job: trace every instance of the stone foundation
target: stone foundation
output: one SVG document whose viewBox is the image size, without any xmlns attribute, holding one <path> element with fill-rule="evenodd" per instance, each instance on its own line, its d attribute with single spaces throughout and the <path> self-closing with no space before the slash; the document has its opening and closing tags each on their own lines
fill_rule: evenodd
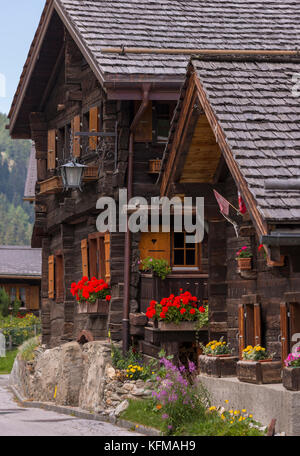
<svg viewBox="0 0 300 456">
<path fill-rule="evenodd" d="M 269 425 L 272 419 L 276 418 L 276 432 L 284 432 L 289 436 L 300 436 L 300 392 L 294 392 L 288 391 L 280 384 L 259 385 L 241 382 L 236 378 L 214 378 L 203 375 L 197 377 L 207 389 L 211 396 L 212 405 L 233 409 L 241 410 L 245 408 L 247 412 L 253 414 L 254 419 L 260 422 L 264 425 Z M 225 400 L 229 400 L 229 404 L 225 407 Z"/>
<path fill-rule="evenodd" d="M 78 407 L 84 410 L 96 413 L 111 414 L 118 414 L 125 406 L 125 400 L 137 398 L 145 398 L 151 396 L 153 384 L 149 381 L 145 382 L 141 380 L 133 381 L 123 380 L 111 365 L 111 351 L 109 342 L 93 341 L 82 346 L 76 342 L 71 342 L 52 349 L 38 348 L 35 353 L 35 360 L 31 362 L 26 362 L 17 357 L 10 377 L 10 383 L 18 389 L 22 395 L 28 399 L 43 402 L 52 402 L 59 405 Z"/>
</svg>

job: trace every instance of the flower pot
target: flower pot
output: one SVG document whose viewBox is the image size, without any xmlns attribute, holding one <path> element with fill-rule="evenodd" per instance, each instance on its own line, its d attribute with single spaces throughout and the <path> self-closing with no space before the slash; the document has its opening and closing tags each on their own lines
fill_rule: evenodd
<svg viewBox="0 0 300 456">
<path fill-rule="evenodd" d="M 79 303 L 78 308 L 78 313 L 92 314 L 97 315 L 108 315 L 109 311 L 109 305 L 110 305 L 109 301 L 99 299 L 92 303 L 87 301 L 82 303 Z"/>
<path fill-rule="evenodd" d="M 251 257 L 249 258 L 237 258 L 237 261 L 239 270 L 243 271 L 246 270 L 250 270 L 252 269 L 251 260 L 252 260 Z"/>
<path fill-rule="evenodd" d="M 158 328 L 162 331 L 196 331 L 196 322 L 192 321 L 185 321 L 179 322 L 179 324 L 174 323 L 170 323 L 159 321 L 158 324 Z"/>
<path fill-rule="evenodd" d="M 199 363 L 200 373 L 209 376 L 221 378 L 222 377 L 229 377 L 236 376 L 236 368 L 238 357 L 234 356 L 230 354 L 224 355 L 215 355 L 217 356 L 209 355 L 199 355 Z"/>
<path fill-rule="evenodd" d="M 282 366 L 280 361 L 274 361 L 270 360 L 262 360 L 258 361 L 244 360 L 237 362 L 237 376 L 240 381 L 245 382 L 257 384 L 266 384 L 281 383 L 281 372 Z"/>
<path fill-rule="evenodd" d="M 283 378 L 282 376 L 283 385 L 287 390 L 294 391 L 300 391 L 300 367 L 284 367 L 283 372 Z"/>
</svg>

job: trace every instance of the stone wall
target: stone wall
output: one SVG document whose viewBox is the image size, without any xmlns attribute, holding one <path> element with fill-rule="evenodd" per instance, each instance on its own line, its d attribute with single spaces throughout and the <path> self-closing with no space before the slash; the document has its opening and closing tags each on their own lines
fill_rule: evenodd
<svg viewBox="0 0 300 456">
<path fill-rule="evenodd" d="M 116 415 L 128 405 L 127 399 L 151 397 L 153 385 L 150 381 L 145 382 L 141 380 L 129 381 L 117 373 L 111 364 L 111 351 L 109 342 L 99 341 L 93 341 L 82 346 L 75 342 L 67 343 L 52 349 L 46 349 L 46 346 L 39 347 L 35 352 L 35 359 L 31 362 L 25 362 L 18 356 L 15 361 L 10 378 L 10 384 L 16 387 L 23 396 L 28 399 L 43 402 L 51 402 L 61 405 L 78 407 L 89 412 Z"/>
</svg>

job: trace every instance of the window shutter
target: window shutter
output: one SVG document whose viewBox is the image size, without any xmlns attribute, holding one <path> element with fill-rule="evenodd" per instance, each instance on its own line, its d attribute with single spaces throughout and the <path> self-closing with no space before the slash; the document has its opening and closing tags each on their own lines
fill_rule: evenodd
<svg viewBox="0 0 300 456">
<path fill-rule="evenodd" d="M 241 360 L 242 358 L 242 352 L 245 347 L 245 324 L 244 311 L 244 307 L 243 305 L 239 305 L 238 312 L 239 333 L 239 355 Z"/>
<path fill-rule="evenodd" d="M 87 239 L 83 239 L 81 242 L 81 246 L 82 262 L 82 275 L 88 277 L 89 277 L 88 258 L 88 243 Z"/>
<path fill-rule="evenodd" d="M 139 245 L 140 255 L 140 259 L 142 260 L 148 257 L 151 257 L 157 259 L 164 259 L 170 262 L 170 233 L 153 233 L 150 232 L 146 233 L 141 233 L 141 237 Z"/>
<path fill-rule="evenodd" d="M 58 302 L 62 302 L 64 298 L 64 270 L 63 259 L 63 255 L 60 254 L 55 256 L 55 281 L 56 301 Z"/>
<path fill-rule="evenodd" d="M 289 347 L 288 326 L 288 316 L 287 303 L 283 302 L 280 305 L 280 319 L 281 339 L 282 363 L 286 359 L 289 353 Z"/>
<path fill-rule="evenodd" d="M 48 170 L 55 170 L 56 168 L 56 130 L 53 130 L 53 129 L 48 131 L 48 151 L 47 158 Z"/>
<path fill-rule="evenodd" d="M 48 295 L 49 299 L 54 299 L 54 255 L 50 255 L 48 259 Z"/>
<path fill-rule="evenodd" d="M 89 266 L 89 270 L 90 278 L 94 277 L 98 278 L 97 257 L 97 239 L 89 239 L 88 244 L 88 252 Z"/>
<path fill-rule="evenodd" d="M 135 142 L 152 142 L 152 102 L 149 102 L 149 103 L 140 120 L 137 126 L 135 131 L 134 138 Z M 135 113 L 137 113 L 141 103 L 137 100 L 135 103 Z"/>
<path fill-rule="evenodd" d="M 261 345 L 261 307 L 259 303 L 255 303 L 257 304 L 254 304 L 254 333 L 255 345 Z"/>
<path fill-rule="evenodd" d="M 26 301 L 26 308 L 30 308 L 32 310 L 38 310 L 40 306 L 40 290 L 39 286 L 30 286 L 29 290 L 30 292 L 30 300 L 28 304 Z"/>
<path fill-rule="evenodd" d="M 104 239 L 105 257 L 105 279 L 106 283 L 110 283 L 111 276 L 110 267 L 110 234 L 108 233 L 106 233 Z"/>
<path fill-rule="evenodd" d="M 81 128 L 81 119 L 80 115 L 76 115 L 72 121 L 73 144 L 73 156 L 76 158 L 80 157 L 81 152 L 80 145 L 80 137 L 73 135 L 77 132 L 80 132 Z"/>
<path fill-rule="evenodd" d="M 89 131 L 92 132 L 98 132 L 99 126 L 99 109 L 98 107 L 94 107 L 90 109 L 89 116 Z M 91 150 L 95 150 L 97 146 L 97 137 L 90 137 L 89 140 L 89 146 Z"/>
</svg>

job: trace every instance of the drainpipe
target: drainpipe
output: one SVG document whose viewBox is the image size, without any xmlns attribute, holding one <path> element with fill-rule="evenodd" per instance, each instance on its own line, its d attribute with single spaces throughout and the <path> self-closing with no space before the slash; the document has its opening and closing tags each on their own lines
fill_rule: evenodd
<svg viewBox="0 0 300 456">
<path fill-rule="evenodd" d="M 123 310 L 122 331 L 123 353 L 124 354 L 129 350 L 129 323 L 130 301 L 130 291 L 131 269 L 131 234 L 127 226 L 127 229 L 125 235 L 125 257 L 124 280 L 124 289 Z M 137 125 L 141 117 L 149 103 L 149 93 L 151 84 L 143 84 L 143 93 L 142 102 L 134 118 L 130 128 L 129 149 L 128 163 L 127 182 L 128 201 L 132 198 L 133 188 L 133 182 L 134 146 L 134 133 Z M 127 216 L 127 224 L 128 226 L 128 214 Z"/>
</svg>

